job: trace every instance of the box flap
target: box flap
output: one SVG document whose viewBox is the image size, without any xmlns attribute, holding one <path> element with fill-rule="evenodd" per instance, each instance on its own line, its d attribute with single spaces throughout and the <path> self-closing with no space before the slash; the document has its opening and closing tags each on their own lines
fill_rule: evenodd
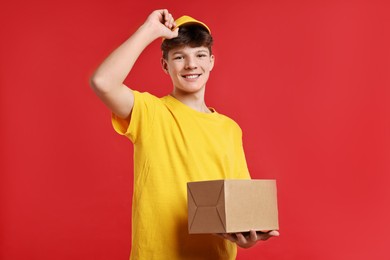
<svg viewBox="0 0 390 260">
<path fill-rule="evenodd" d="M 226 229 L 224 197 L 223 187 L 224 183 L 223 181 L 213 181 L 211 182 L 193 182 L 187 184 L 188 190 L 188 215 L 189 233 L 224 233 Z"/>
</svg>

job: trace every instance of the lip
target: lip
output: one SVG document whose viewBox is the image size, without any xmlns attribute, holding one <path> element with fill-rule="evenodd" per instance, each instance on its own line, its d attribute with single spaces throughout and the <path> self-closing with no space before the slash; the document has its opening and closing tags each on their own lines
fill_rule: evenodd
<svg viewBox="0 0 390 260">
<path fill-rule="evenodd" d="M 201 75 L 200 73 L 192 73 L 190 74 L 185 74 L 181 75 L 181 77 L 187 80 L 194 80 L 198 79 Z"/>
</svg>

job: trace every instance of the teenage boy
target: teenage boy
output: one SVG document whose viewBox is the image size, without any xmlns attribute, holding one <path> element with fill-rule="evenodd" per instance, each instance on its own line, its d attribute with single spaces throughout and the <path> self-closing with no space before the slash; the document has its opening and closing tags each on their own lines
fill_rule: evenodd
<svg viewBox="0 0 390 260">
<path fill-rule="evenodd" d="M 143 25 L 126 41 L 113 52 L 98 68 L 91 79 L 91 87 L 112 112 L 112 121 L 114 129 L 119 133 L 129 138 L 134 143 L 134 189 L 132 209 L 132 242 L 131 259 L 159 260 L 192 259 L 236 259 L 236 244 L 245 248 L 252 246 L 259 240 L 265 240 L 272 236 L 277 236 L 279 232 L 257 233 L 252 230 L 247 238 L 243 234 L 189 235 L 187 225 L 186 182 L 193 181 L 220 179 L 250 179 L 242 146 L 241 129 L 234 121 L 206 105 L 204 100 L 206 84 L 214 65 L 214 58 L 211 48 L 213 40 L 209 28 L 205 24 L 190 17 L 184 16 L 175 21 L 167 10 L 157 10 L 151 13 Z M 160 38 L 164 38 L 161 47 L 163 54 L 161 61 L 163 70 L 172 78 L 173 90 L 169 95 L 159 98 L 147 93 L 141 93 L 127 87 L 123 83 L 142 51 L 153 41 Z"/>
</svg>

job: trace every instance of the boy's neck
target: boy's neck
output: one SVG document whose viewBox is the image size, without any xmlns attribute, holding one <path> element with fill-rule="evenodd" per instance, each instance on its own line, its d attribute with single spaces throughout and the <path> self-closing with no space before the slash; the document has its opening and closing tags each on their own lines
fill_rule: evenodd
<svg viewBox="0 0 390 260">
<path fill-rule="evenodd" d="M 184 104 L 195 110 L 199 112 L 208 113 L 212 113 L 205 103 L 204 98 L 204 93 L 203 91 L 195 93 L 186 93 L 175 90 L 173 90 L 170 95 L 172 96 Z"/>
</svg>

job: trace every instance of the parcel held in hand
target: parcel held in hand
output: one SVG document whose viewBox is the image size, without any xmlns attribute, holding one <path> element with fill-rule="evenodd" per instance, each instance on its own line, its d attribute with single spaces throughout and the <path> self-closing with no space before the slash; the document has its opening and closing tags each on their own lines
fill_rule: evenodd
<svg viewBox="0 0 390 260">
<path fill-rule="evenodd" d="M 278 220 L 277 193 L 276 184 L 276 180 L 214 180 L 210 181 L 188 182 L 187 187 L 188 211 L 188 228 L 190 234 L 205 233 L 223 233 L 246 232 L 250 230 L 262 231 L 265 230 L 275 230 L 279 229 Z"/>
</svg>

